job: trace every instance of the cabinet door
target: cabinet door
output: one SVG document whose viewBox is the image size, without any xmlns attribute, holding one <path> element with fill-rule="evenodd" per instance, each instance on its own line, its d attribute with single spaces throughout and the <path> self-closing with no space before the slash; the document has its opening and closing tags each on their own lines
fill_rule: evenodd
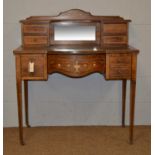
<svg viewBox="0 0 155 155">
<path fill-rule="evenodd" d="M 130 79 L 131 77 L 131 54 L 107 54 L 106 57 L 106 79 Z"/>
<path fill-rule="evenodd" d="M 46 80 L 47 78 L 47 55 L 45 54 L 24 54 L 22 55 L 21 56 L 21 75 L 22 79 L 39 80 Z"/>
</svg>

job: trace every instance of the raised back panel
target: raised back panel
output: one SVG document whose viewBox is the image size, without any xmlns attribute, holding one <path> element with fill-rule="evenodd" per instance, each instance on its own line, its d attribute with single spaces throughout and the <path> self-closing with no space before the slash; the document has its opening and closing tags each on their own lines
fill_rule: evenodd
<svg viewBox="0 0 155 155">
<path fill-rule="evenodd" d="M 21 20 L 22 26 L 22 40 L 23 46 L 49 46 L 57 44 L 82 44 L 80 45 L 89 44 L 95 44 L 103 46 L 108 45 L 127 45 L 128 43 L 128 22 L 131 20 L 124 20 L 122 17 L 118 16 L 95 16 L 88 12 L 78 9 L 74 9 L 66 11 L 60 13 L 56 16 L 32 16 L 24 20 Z M 93 26 L 93 24 L 96 28 L 96 41 L 84 40 L 79 41 L 81 40 L 76 41 L 71 40 L 65 41 L 67 40 L 54 40 L 54 26 L 55 24 L 64 25 L 62 24 L 66 23 L 77 26 L 78 25 Z"/>
</svg>

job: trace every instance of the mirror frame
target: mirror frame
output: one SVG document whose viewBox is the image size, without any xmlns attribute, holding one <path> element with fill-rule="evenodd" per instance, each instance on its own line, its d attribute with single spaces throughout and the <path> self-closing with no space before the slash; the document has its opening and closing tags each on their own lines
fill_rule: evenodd
<svg viewBox="0 0 155 155">
<path fill-rule="evenodd" d="M 100 22 L 92 21 L 54 21 L 50 23 L 50 45 L 54 45 L 55 43 L 55 45 L 64 44 L 76 44 L 74 45 L 79 44 L 87 44 L 87 45 L 91 43 L 92 44 L 97 45 L 95 44 L 100 44 L 101 37 L 100 26 Z M 76 40 L 54 40 L 54 26 L 56 25 L 62 25 L 60 26 L 66 25 L 70 25 L 74 26 L 72 25 L 79 26 L 95 26 L 96 28 L 96 33 L 95 31 L 96 38 L 95 36 L 96 40 L 80 40 L 82 41 Z"/>
</svg>

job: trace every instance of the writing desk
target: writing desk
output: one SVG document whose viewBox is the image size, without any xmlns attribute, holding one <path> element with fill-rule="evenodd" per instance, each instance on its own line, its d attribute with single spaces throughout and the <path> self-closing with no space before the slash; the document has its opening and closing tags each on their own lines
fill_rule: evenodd
<svg viewBox="0 0 155 155">
<path fill-rule="evenodd" d="M 54 73 L 60 73 L 73 78 L 78 78 L 86 76 L 93 73 L 99 73 L 103 75 L 106 80 L 122 80 L 122 126 L 125 127 L 125 110 L 126 88 L 126 84 L 127 80 L 130 80 L 130 116 L 129 139 L 130 143 L 133 143 L 134 110 L 135 104 L 136 75 L 137 55 L 140 51 L 128 45 L 128 23 L 131 20 L 125 20 L 118 16 L 93 16 L 89 13 L 78 9 L 73 9 L 59 14 L 58 16 L 33 16 L 21 21 L 22 25 L 22 46 L 14 50 L 16 61 L 16 76 L 17 88 L 18 110 L 20 143 L 24 145 L 23 132 L 22 103 L 22 81 L 24 81 L 24 91 L 26 124 L 29 128 L 28 109 L 28 80 L 48 80 L 48 75 Z M 53 35 L 56 35 L 56 29 L 60 29 L 60 26 L 76 26 L 76 31 L 78 31 L 80 25 L 84 34 L 89 28 L 92 32 L 94 31 L 95 37 L 89 40 L 89 38 L 85 39 L 67 40 L 58 39 Z M 65 31 L 62 29 L 59 31 L 64 33 L 67 31 L 68 36 L 71 27 L 65 27 Z"/>
</svg>

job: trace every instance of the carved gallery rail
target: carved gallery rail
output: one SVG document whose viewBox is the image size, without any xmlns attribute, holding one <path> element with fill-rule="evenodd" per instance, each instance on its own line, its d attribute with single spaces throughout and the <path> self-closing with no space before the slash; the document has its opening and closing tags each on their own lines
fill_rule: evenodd
<svg viewBox="0 0 155 155">
<path fill-rule="evenodd" d="M 125 126 L 125 109 L 126 87 L 127 80 L 130 80 L 130 118 L 129 137 L 130 143 L 133 143 L 134 110 L 135 104 L 136 74 L 137 55 L 140 51 L 128 45 L 128 23 L 131 20 L 125 20 L 118 16 L 94 16 L 87 12 L 77 9 L 73 9 L 59 14 L 58 16 L 33 16 L 21 21 L 22 27 L 22 46 L 14 50 L 14 52 L 16 59 L 16 76 L 17 88 L 18 110 L 20 143 L 24 145 L 23 132 L 22 103 L 22 79 L 24 82 L 25 108 L 26 124 L 29 128 L 28 111 L 28 80 L 48 80 L 48 75 L 54 73 L 60 73 L 70 77 L 77 78 L 83 77 L 93 73 L 98 73 L 103 74 L 106 80 L 122 80 L 122 126 Z"/>
</svg>

